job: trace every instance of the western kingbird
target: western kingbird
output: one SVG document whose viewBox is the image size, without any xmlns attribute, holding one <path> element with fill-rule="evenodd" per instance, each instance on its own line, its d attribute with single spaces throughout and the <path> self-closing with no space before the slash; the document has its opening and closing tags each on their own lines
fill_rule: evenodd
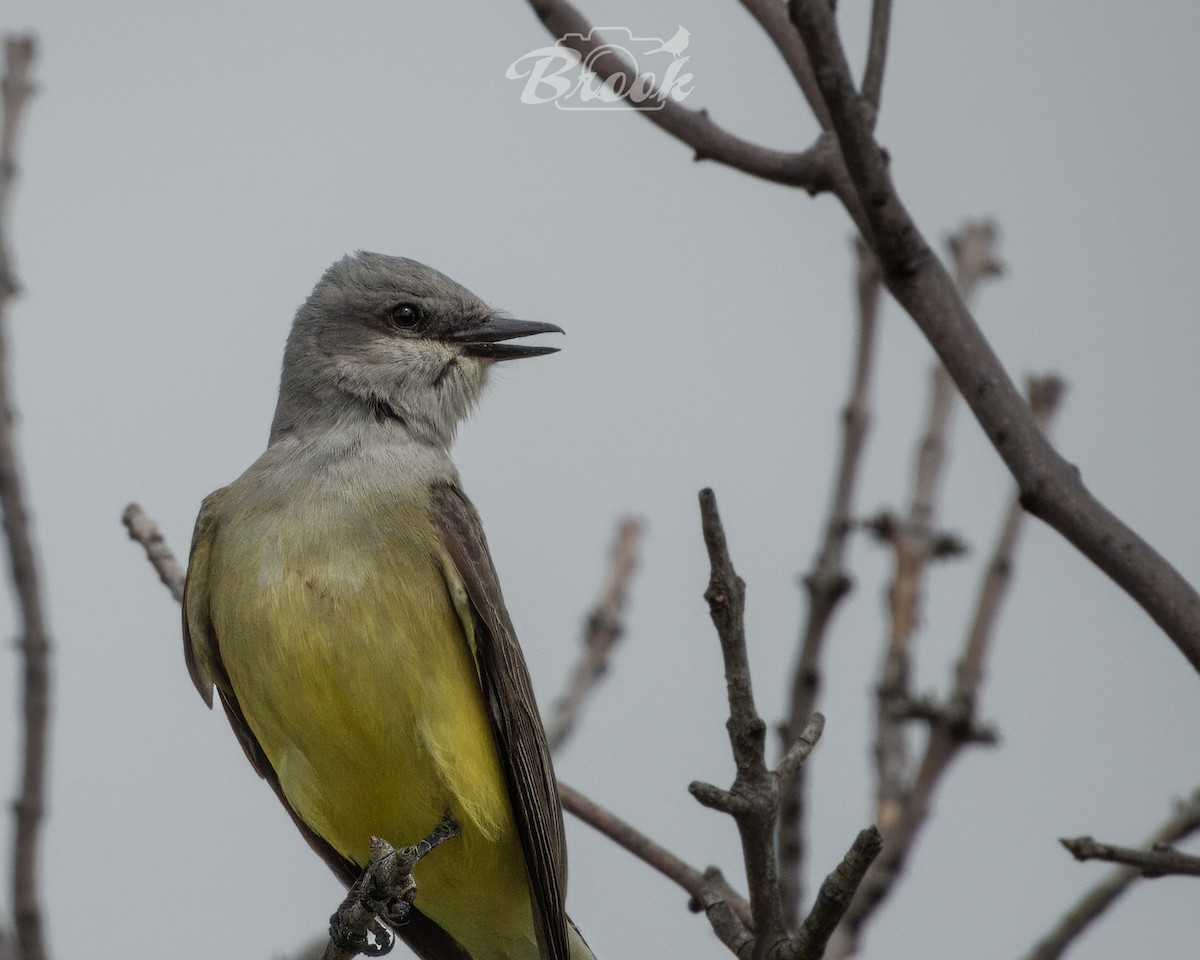
<svg viewBox="0 0 1200 960">
<path fill-rule="evenodd" d="M 564 911 L 566 864 L 561 811 L 549 754 L 525 663 L 505 606 L 478 515 L 462 491 L 449 451 L 457 426 L 477 401 L 493 362 L 552 353 L 555 348 L 510 343 L 515 338 L 561 330 L 552 324 L 508 319 L 441 273 L 414 261 L 361 251 L 330 266 L 294 319 L 283 362 L 279 399 L 266 452 L 240 477 L 204 500 L 194 533 L 184 597 L 185 654 L 191 678 L 210 707 L 214 686 L 251 765 L 269 782 L 310 844 L 348 885 L 362 873 L 374 835 L 400 848 L 422 839 L 450 812 L 462 833 L 417 865 L 416 911 L 401 936 L 425 960 L 594 960 Z"/>
</svg>

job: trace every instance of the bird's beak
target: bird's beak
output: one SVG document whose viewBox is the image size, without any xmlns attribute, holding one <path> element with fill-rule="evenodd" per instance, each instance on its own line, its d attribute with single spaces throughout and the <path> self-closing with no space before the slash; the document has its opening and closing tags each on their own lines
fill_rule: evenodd
<svg viewBox="0 0 1200 960">
<path fill-rule="evenodd" d="M 559 349 L 554 347 L 520 345 L 503 342 L 543 333 L 563 333 L 562 329 L 554 324 L 493 316 L 468 328 L 455 331 L 446 338 L 450 342 L 464 345 L 463 355 L 498 361 L 551 354 Z"/>
</svg>

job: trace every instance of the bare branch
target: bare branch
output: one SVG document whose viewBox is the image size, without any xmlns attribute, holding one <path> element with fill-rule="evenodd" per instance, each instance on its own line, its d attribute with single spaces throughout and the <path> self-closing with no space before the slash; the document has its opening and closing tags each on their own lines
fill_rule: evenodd
<svg viewBox="0 0 1200 960">
<path fill-rule="evenodd" d="M 862 832 L 842 865 L 825 881 L 814 907 L 797 935 L 790 935 L 783 916 L 774 843 L 782 786 L 811 752 L 823 729 L 824 717 L 815 713 L 795 745 L 787 750 L 777 770 L 767 769 L 764 752 L 766 726 L 758 714 L 754 702 L 744 632 L 745 584 L 734 570 L 713 492 L 707 488 L 699 493 L 703 531 L 711 566 L 710 582 L 705 593 L 722 648 L 730 713 L 727 726 L 736 768 L 734 783 L 729 791 L 694 781 L 688 789 L 704 805 L 732 815 L 738 827 L 749 886 L 753 926 L 735 923 L 728 913 L 709 913 L 715 933 L 742 960 L 817 960 L 869 866 L 879 852 L 881 841 L 876 827 Z"/>
<path fill-rule="evenodd" d="M 880 109 L 885 66 L 889 39 L 891 11 L 891 0 L 874 0 L 872 8 L 872 16 L 866 63 L 862 84 L 862 92 L 863 100 L 870 112 L 871 117 L 870 124 L 874 126 Z"/>
<path fill-rule="evenodd" d="M 889 538 L 894 554 L 894 574 L 888 591 L 889 617 L 888 639 L 876 695 L 876 822 L 887 835 L 902 815 L 907 791 L 908 763 L 908 738 L 902 717 L 911 696 L 912 646 L 920 620 L 921 588 L 926 565 L 931 557 L 934 538 L 935 501 L 944 465 L 945 440 L 956 390 L 940 363 L 932 370 L 930 395 L 925 429 L 918 447 L 910 505 L 905 521 L 891 524 Z"/>
<path fill-rule="evenodd" d="M 122 514 L 122 520 L 128 531 L 130 538 L 142 545 L 150 562 L 176 601 L 182 602 L 185 577 L 185 572 L 167 545 L 157 525 L 137 503 L 130 503 Z"/>
<path fill-rule="evenodd" d="M 1200 857 L 1185 854 L 1166 846 L 1159 845 L 1148 851 L 1117 846 L 1095 841 L 1090 835 L 1076 838 L 1065 838 L 1059 841 L 1079 861 L 1100 860 L 1134 866 L 1144 878 L 1155 878 L 1167 875 L 1200 876 Z"/>
<path fill-rule="evenodd" d="M 556 752 L 570 735 L 586 699 L 607 670 L 610 657 L 624 631 L 623 615 L 628 595 L 628 587 L 637 565 L 641 523 L 632 517 L 625 517 L 618 524 L 616 538 L 611 551 L 611 563 L 605 585 L 597 602 L 587 617 L 583 639 L 583 653 L 574 667 L 565 692 L 553 705 L 551 718 L 546 725 L 547 740 L 551 751 Z"/>
<path fill-rule="evenodd" d="M 1023 512 L 1015 497 L 1005 514 L 994 551 L 986 568 L 964 649 L 955 674 L 954 690 L 945 706 L 909 697 L 894 702 L 896 728 L 906 719 L 918 717 L 931 723 L 926 748 L 911 785 L 904 783 L 898 797 L 894 820 L 885 828 L 886 848 L 868 873 L 829 952 L 832 959 L 857 953 L 859 932 L 899 879 L 932 806 L 932 799 L 947 770 L 963 748 L 972 744 L 993 744 L 999 739 L 994 729 L 978 722 L 975 714 L 984 661 L 999 609 L 1009 584 Z M 1063 384 L 1056 376 L 1029 379 L 1029 400 L 1041 429 L 1047 429 L 1063 395 Z"/>
<path fill-rule="evenodd" d="M 742 921 L 728 904 L 706 886 L 698 899 L 698 906 L 704 911 L 714 933 L 721 942 L 736 956 L 747 960 L 753 955 L 757 942 L 748 924 Z M 724 881 L 720 872 L 710 868 L 706 873 L 706 878 Z"/>
<path fill-rule="evenodd" d="M 1073 906 L 1054 929 L 1034 947 L 1024 960 L 1058 960 L 1072 942 L 1110 907 L 1142 874 L 1136 867 L 1121 867 L 1112 871 Z M 1173 814 L 1147 841 L 1146 846 L 1151 847 L 1179 843 L 1200 829 L 1200 788 L 1186 800 L 1179 804 Z"/>
<path fill-rule="evenodd" d="M 966 712 L 972 716 L 983 674 L 983 668 L 999 609 L 1009 586 L 1018 536 L 1025 515 L 1018 498 L 1014 499 L 1004 519 L 999 537 L 986 571 L 977 601 L 975 613 L 957 669 L 953 700 L 963 704 Z M 1047 431 L 1065 392 L 1065 384 L 1060 377 L 1053 374 L 1039 377 L 1030 377 L 1027 386 L 1028 401 L 1035 420 L 1041 430 Z"/>
<path fill-rule="evenodd" d="M 1024 507 L 1053 527 L 1135 599 L 1162 628 L 1196 670 L 1200 670 L 1200 596 L 1169 563 L 1084 488 L 1077 468 L 1062 458 L 1044 438 L 1014 384 L 974 322 L 958 292 L 903 205 L 888 175 L 886 156 L 875 141 L 851 77 L 828 0 L 791 0 L 789 9 L 808 50 L 850 175 L 867 222 L 867 235 L 882 264 L 886 285 L 922 330 L 950 372 L 983 429 L 1017 481 Z"/>
<path fill-rule="evenodd" d="M 786 937 L 775 849 L 775 832 L 779 806 L 780 784 L 778 775 L 766 767 L 764 750 L 766 726 L 755 708 L 747 653 L 744 626 L 745 583 L 734 570 L 712 489 L 704 489 L 699 494 L 703 533 L 711 565 L 710 581 L 705 595 L 720 642 L 724 664 L 730 715 L 727 725 L 736 771 L 734 783 L 729 793 L 703 784 L 694 783 L 688 788 L 701 802 L 730 814 L 736 822 L 741 839 L 757 944 L 755 955 L 765 955 L 762 948 Z"/>
<path fill-rule="evenodd" d="M 824 729 L 824 716 L 819 713 L 813 713 L 809 723 L 780 760 L 775 772 L 781 780 L 786 781 L 794 776 L 797 771 L 802 768 L 805 762 L 815 747 Z"/>
<path fill-rule="evenodd" d="M 915 479 L 906 521 L 889 525 L 887 538 L 895 551 L 895 574 L 888 594 L 891 619 L 888 647 L 878 691 L 876 756 L 878 774 L 877 797 L 877 821 L 886 832 L 902 815 L 908 799 L 907 735 L 902 720 L 915 715 L 909 683 L 913 642 L 921 617 L 921 585 L 927 562 L 940 556 L 962 553 L 962 546 L 954 539 L 934 530 L 935 502 L 945 464 L 945 449 L 957 392 L 944 364 L 936 361 L 931 372 L 931 389 L 925 430 L 916 459 Z M 1003 268 L 994 250 L 998 232 L 991 222 L 969 222 L 948 240 L 956 269 L 956 282 L 965 299 L 971 299 L 984 278 L 1000 276 Z M 978 731 L 970 735 L 975 742 L 994 740 L 988 732 Z M 973 728 L 973 717 L 967 717 L 961 735 Z M 897 850 L 889 843 L 889 856 Z"/>
<path fill-rule="evenodd" d="M 19 291 L 7 233 L 11 191 L 17 172 L 16 145 L 25 107 L 35 88 L 31 76 L 37 45 L 31 35 L 4 38 L 4 75 L 1 83 L 3 114 L 0 130 L 0 502 L 14 588 L 20 610 L 21 636 L 18 645 L 23 655 L 22 715 L 23 725 L 21 784 L 14 807 L 16 824 L 13 866 L 13 908 L 18 952 L 24 960 L 43 960 L 47 956 L 38 888 L 38 855 L 44 803 L 50 704 L 50 644 L 41 594 L 36 551 L 26 506 L 14 428 L 15 409 L 9 377 L 7 330 L 9 301 Z"/>
<path fill-rule="evenodd" d="M 822 130 L 829 130 L 831 125 L 827 109 L 816 82 L 808 56 L 797 32 L 788 17 L 786 7 L 777 0 L 741 0 L 742 4 L 764 30 L 783 58 L 802 92 Z"/>
<path fill-rule="evenodd" d="M 821 138 L 810 148 L 796 154 L 763 147 L 729 133 L 710 120 L 706 111 L 691 109 L 666 96 L 660 109 L 640 111 L 646 119 L 692 148 L 696 160 L 713 160 L 763 179 L 805 189 L 814 194 L 833 188 L 833 168 L 842 166 L 830 138 Z M 588 60 L 602 45 L 586 18 L 567 0 L 529 0 L 530 6 L 552 36 L 579 53 L 584 62 L 590 63 L 603 82 L 624 76 L 632 82 L 637 70 L 611 51 L 605 56 Z M 628 81 L 619 87 L 628 90 L 634 85 Z"/>
<path fill-rule="evenodd" d="M 914 639 L 921 620 L 922 584 L 927 563 L 945 549 L 944 538 L 934 529 L 935 505 L 945 464 L 945 452 L 957 391 L 944 365 L 935 361 L 931 374 L 931 388 L 925 428 L 917 452 L 913 486 L 906 520 L 891 525 L 888 539 L 894 551 L 895 570 L 888 594 L 890 619 L 887 649 L 877 690 L 876 731 L 876 821 L 889 839 L 893 828 L 903 816 L 908 799 L 909 757 L 905 720 L 912 697 L 910 685 Z M 967 223 L 949 242 L 956 266 L 957 282 L 965 297 L 973 294 L 982 278 L 999 275 L 1000 270 L 994 248 L 996 229 L 990 224 Z M 895 845 L 889 842 L 889 857 L 896 852 Z"/>
<path fill-rule="evenodd" d="M 0 304 L 5 304 L 19 289 L 15 274 L 7 231 L 13 184 L 18 174 L 17 149 L 18 138 L 26 107 L 36 88 L 31 76 L 33 63 L 36 58 L 36 39 L 31 35 L 4 36 L 4 74 L 0 82 L 0 98 L 2 105 L 0 116 Z"/>
<path fill-rule="evenodd" d="M 877 260 L 861 239 L 857 239 L 858 332 L 851 386 L 842 414 L 842 443 L 832 499 L 824 527 L 824 538 L 813 567 L 803 580 L 808 602 L 801 636 L 800 653 L 793 677 L 788 720 L 782 729 L 784 749 L 797 739 L 815 708 L 822 687 L 820 659 L 825 637 L 834 611 L 853 586 L 845 567 L 845 546 L 852 524 L 854 497 L 869 423 L 869 387 L 874 358 L 882 284 Z M 802 766 L 785 786 L 780 816 L 779 845 L 781 894 L 787 923 L 790 928 L 797 926 L 803 894 L 806 776 Z"/>
<path fill-rule="evenodd" d="M 969 304 L 973 302 L 978 286 L 983 280 L 997 278 L 1003 275 L 1006 267 L 997 254 L 999 231 L 996 224 L 991 220 L 967 221 L 958 231 L 947 237 L 947 243 L 955 268 L 955 282 L 964 302 Z"/>
<path fill-rule="evenodd" d="M 558 785 L 563 808 L 610 839 L 684 889 L 703 908 L 705 896 L 725 903 L 742 924 L 748 927 L 752 924 L 750 904 L 720 877 L 719 872 L 703 873 L 691 866 L 609 811 L 589 799 L 560 780 Z"/>
<path fill-rule="evenodd" d="M 972 711 L 968 710 L 963 703 L 954 698 L 944 703 L 929 696 L 911 698 L 901 709 L 900 718 L 912 720 L 921 720 L 935 727 L 945 727 L 955 741 L 963 745 L 976 744 L 992 746 L 1000 743 L 1000 736 L 995 727 L 977 721 Z"/>
<path fill-rule="evenodd" d="M 867 871 L 882 849 L 883 839 L 878 829 L 872 826 L 860 831 L 853 845 L 837 868 L 827 876 L 819 891 L 813 907 L 796 936 L 779 954 L 780 960 L 817 960 L 824 956 L 826 944 L 842 919 Z"/>
</svg>

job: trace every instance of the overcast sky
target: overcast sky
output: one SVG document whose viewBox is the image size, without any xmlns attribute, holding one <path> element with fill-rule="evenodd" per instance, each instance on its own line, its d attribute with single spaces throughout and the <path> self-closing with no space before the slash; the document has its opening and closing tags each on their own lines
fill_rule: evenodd
<svg viewBox="0 0 1200 960">
<path fill-rule="evenodd" d="M 319 934 L 342 893 L 245 761 L 223 718 L 204 709 L 182 666 L 178 610 L 118 523 L 126 502 L 141 501 L 182 556 L 201 497 L 237 476 L 264 448 L 290 317 L 329 262 L 358 247 L 420 258 L 514 315 L 562 325 L 562 353 L 502 369 L 455 451 L 466 489 L 479 508 L 543 705 L 562 688 L 618 516 L 631 511 L 649 524 L 625 641 L 614 668 L 558 762 L 559 774 L 699 866 L 714 862 L 741 879 L 734 828 L 687 796 L 689 780 L 730 781 L 720 655 L 702 597 L 707 574 L 694 495 L 713 485 L 749 596 L 748 626 L 760 710 L 780 718 L 803 605 L 796 578 L 811 562 L 827 500 L 852 343 L 850 224 L 836 203 L 691 160 L 689 151 L 630 111 L 574 112 L 525 103 L 505 68 L 550 38 L 524 3 L 232 2 L 6 0 L 0 30 L 34 29 L 42 45 L 10 235 L 26 294 L 11 311 L 21 437 L 51 609 L 57 679 L 44 887 L 56 957 L 276 958 Z M 1054 435 L 1094 491 L 1193 580 L 1200 580 L 1196 263 L 1200 197 L 1200 64 L 1195 55 L 1200 7 L 1177 0 L 1126 6 L 1074 0 L 972 4 L 944 0 L 897 5 L 880 130 L 902 195 L 931 241 L 978 214 L 999 220 L 1009 276 L 981 291 L 976 314 L 1013 376 L 1058 370 L 1071 386 Z M 972 752 L 951 771 L 907 876 L 868 933 L 865 958 L 1018 958 L 1106 868 L 1072 861 L 1055 839 L 1085 833 L 1116 842 L 1139 842 L 1200 779 L 1200 680 L 1147 617 L 1054 533 L 1031 520 L 990 666 L 982 711 L 1004 734 L 999 750 Z M 777 55 L 739 4 L 587 2 L 590 19 L 651 38 L 689 30 L 690 104 L 737 133 L 780 148 L 804 148 L 817 129 Z M 826 734 L 813 758 L 812 883 L 829 871 L 871 815 L 870 718 L 889 559 L 880 547 L 855 539 L 850 554 L 858 588 L 836 621 L 827 663 Z M 572 821 L 570 909 L 601 959 L 726 956 L 679 889 Z M 963 407 L 957 413 L 941 519 L 974 547 L 970 559 L 932 570 L 918 662 L 920 688 L 944 690 L 1010 485 L 1001 464 Z M 904 505 L 931 354 L 905 314 L 887 304 L 859 513 Z M 1193 956 L 1200 930 L 1195 881 L 1170 878 L 1141 885 L 1075 949 L 1086 960 Z M 0 789 L 12 796 L 16 656 L 3 654 Z M 843 0 L 838 11 L 855 61 L 864 47 L 866 0 Z"/>
</svg>

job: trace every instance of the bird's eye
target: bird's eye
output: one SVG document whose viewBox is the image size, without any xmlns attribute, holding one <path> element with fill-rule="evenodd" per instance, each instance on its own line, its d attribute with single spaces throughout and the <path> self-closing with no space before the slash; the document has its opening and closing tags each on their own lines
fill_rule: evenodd
<svg viewBox="0 0 1200 960">
<path fill-rule="evenodd" d="M 421 309 L 410 303 L 401 303 L 392 308 L 390 315 L 390 319 L 398 326 L 407 328 L 412 327 L 421 319 L 422 315 Z"/>
</svg>

